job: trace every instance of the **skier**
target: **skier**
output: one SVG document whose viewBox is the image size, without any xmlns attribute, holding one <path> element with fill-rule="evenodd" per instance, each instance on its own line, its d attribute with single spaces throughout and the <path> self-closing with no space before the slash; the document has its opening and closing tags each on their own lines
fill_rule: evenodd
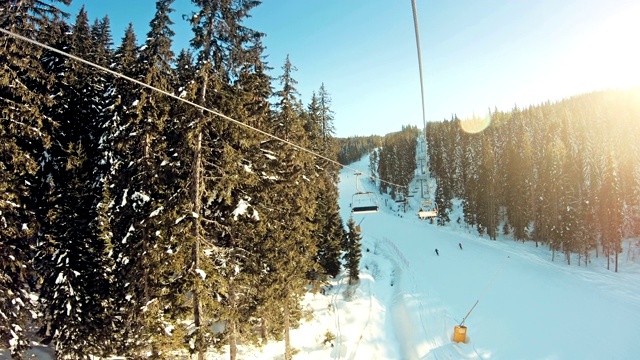
<svg viewBox="0 0 640 360">
<path fill-rule="evenodd" d="M 439 252 L 437 248 L 435 250 L 436 255 L 439 256 Z"/>
<path fill-rule="evenodd" d="M 463 250 L 463 248 L 460 242 L 459 245 L 460 250 Z"/>
</svg>

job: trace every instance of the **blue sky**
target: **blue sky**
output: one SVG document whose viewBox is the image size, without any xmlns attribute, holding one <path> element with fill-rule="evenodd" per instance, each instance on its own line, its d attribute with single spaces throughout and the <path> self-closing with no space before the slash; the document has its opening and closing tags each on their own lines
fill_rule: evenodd
<svg viewBox="0 0 640 360">
<path fill-rule="evenodd" d="M 508 110 L 601 89 L 640 86 L 640 48 L 637 35 L 640 31 L 640 3 L 632 0 L 417 0 L 424 72 L 427 121 L 450 119 L 454 113 L 459 117 L 484 116 L 488 109 Z M 423 126 L 417 54 L 410 0 L 264 0 L 245 24 L 268 35 L 264 40 L 269 65 L 274 68 L 272 75 L 278 77 L 287 54 L 298 71 L 294 74 L 303 102 L 308 103 L 313 91 L 317 91 L 323 82 L 331 96 L 337 136 L 384 134 L 398 130 L 405 124 Z M 91 20 L 109 14 L 115 45 L 119 44 L 129 22 L 133 22 L 141 42 L 144 38 L 155 9 L 155 0 L 74 0 L 69 10 L 73 19 L 84 3 Z M 190 11 L 190 0 L 175 0 L 173 17 L 176 49 L 187 47 L 192 32 L 181 16 Z"/>
</svg>

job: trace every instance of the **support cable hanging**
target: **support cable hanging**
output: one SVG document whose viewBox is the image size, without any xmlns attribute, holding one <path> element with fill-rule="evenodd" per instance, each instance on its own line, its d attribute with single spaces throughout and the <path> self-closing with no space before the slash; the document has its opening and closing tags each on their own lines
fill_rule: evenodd
<svg viewBox="0 0 640 360">
<path fill-rule="evenodd" d="M 420 179 L 422 202 L 422 206 L 426 206 L 425 202 L 431 203 L 431 192 L 427 184 L 427 188 L 428 195 L 425 200 L 423 184 L 430 177 L 429 172 L 427 153 L 426 149 L 427 145 L 426 109 L 425 100 L 425 92 L 422 60 L 421 47 L 416 0 L 411 0 L 417 52 L 418 58 L 420 85 L 422 110 L 423 132 L 423 139 L 420 144 L 420 151 L 423 152 L 424 159 L 424 163 L 420 163 Z M 435 208 L 428 210 L 421 209 L 418 214 L 419 218 L 423 219 L 436 217 L 439 215 L 439 211 L 437 201 L 434 200 Z"/>
<path fill-rule="evenodd" d="M 244 123 L 221 113 L 180 97 L 176 95 L 150 85 L 94 63 L 77 56 L 70 54 L 37 41 L 12 32 L 0 27 L 0 32 L 16 39 L 24 41 L 59 54 L 66 57 L 77 61 L 115 76 L 129 81 L 187 104 L 206 112 L 210 113 L 230 122 L 291 146 L 296 149 L 306 152 L 318 158 L 325 160 L 342 168 L 351 170 L 355 172 L 360 172 L 360 170 L 342 164 L 337 161 L 328 158 L 311 150 Z M 365 175 L 370 178 L 394 186 L 402 188 L 408 188 L 408 186 L 399 185 L 376 177 L 372 175 Z"/>
<path fill-rule="evenodd" d="M 417 11 L 416 0 L 412 0 L 412 6 L 414 26 L 415 31 L 416 45 L 418 58 L 419 72 L 421 93 L 422 113 L 423 127 L 425 138 L 426 140 L 426 112 L 425 101 L 424 86 L 424 82 L 421 52 L 421 44 L 418 23 L 418 18 Z"/>
<path fill-rule="evenodd" d="M 487 284 L 474 304 L 462 320 L 459 325 L 459 326 L 463 326 L 466 320 L 477 305 L 486 292 L 504 268 L 508 259 L 510 258 L 508 255 L 507 257 L 503 262 L 501 266 L 494 275 L 488 284 Z"/>
</svg>

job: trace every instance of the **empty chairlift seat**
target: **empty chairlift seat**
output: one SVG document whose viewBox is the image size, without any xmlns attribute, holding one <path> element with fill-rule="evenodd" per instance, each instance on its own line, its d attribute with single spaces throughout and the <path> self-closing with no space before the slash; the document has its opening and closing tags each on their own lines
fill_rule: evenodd
<svg viewBox="0 0 640 360">
<path fill-rule="evenodd" d="M 434 218 L 438 216 L 438 212 L 437 209 L 433 208 L 435 209 L 430 209 L 426 210 L 420 209 L 420 211 L 418 213 L 419 218 L 422 220 L 430 218 Z"/>
<path fill-rule="evenodd" d="M 372 192 L 366 192 L 361 190 L 359 184 L 359 177 L 362 173 L 356 171 L 356 184 L 357 192 L 352 196 L 351 209 L 351 214 L 358 214 L 377 213 L 380 207 L 379 200 L 376 194 Z"/>
<path fill-rule="evenodd" d="M 379 210 L 379 202 L 376 195 L 371 192 L 357 192 L 352 196 L 351 211 L 352 214 L 356 214 L 377 213 Z"/>
</svg>

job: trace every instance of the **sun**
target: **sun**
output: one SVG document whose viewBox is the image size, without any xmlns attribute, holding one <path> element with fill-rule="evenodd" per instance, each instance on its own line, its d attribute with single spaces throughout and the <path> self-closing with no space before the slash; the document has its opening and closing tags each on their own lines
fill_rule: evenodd
<svg viewBox="0 0 640 360">
<path fill-rule="evenodd" d="M 630 3 L 626 8 L 622 7 L 613 15 L 593 25 L 591 32 L 584 34 L 583 41 L 572 50 L 571 63 L 573 67 L 576 80 L 584 83 L 593 89 L 625 88 L 640 85 L 640 48 L 638 44 L 638 35 L 640 31 L 640 3 Z"/>
</svg>

